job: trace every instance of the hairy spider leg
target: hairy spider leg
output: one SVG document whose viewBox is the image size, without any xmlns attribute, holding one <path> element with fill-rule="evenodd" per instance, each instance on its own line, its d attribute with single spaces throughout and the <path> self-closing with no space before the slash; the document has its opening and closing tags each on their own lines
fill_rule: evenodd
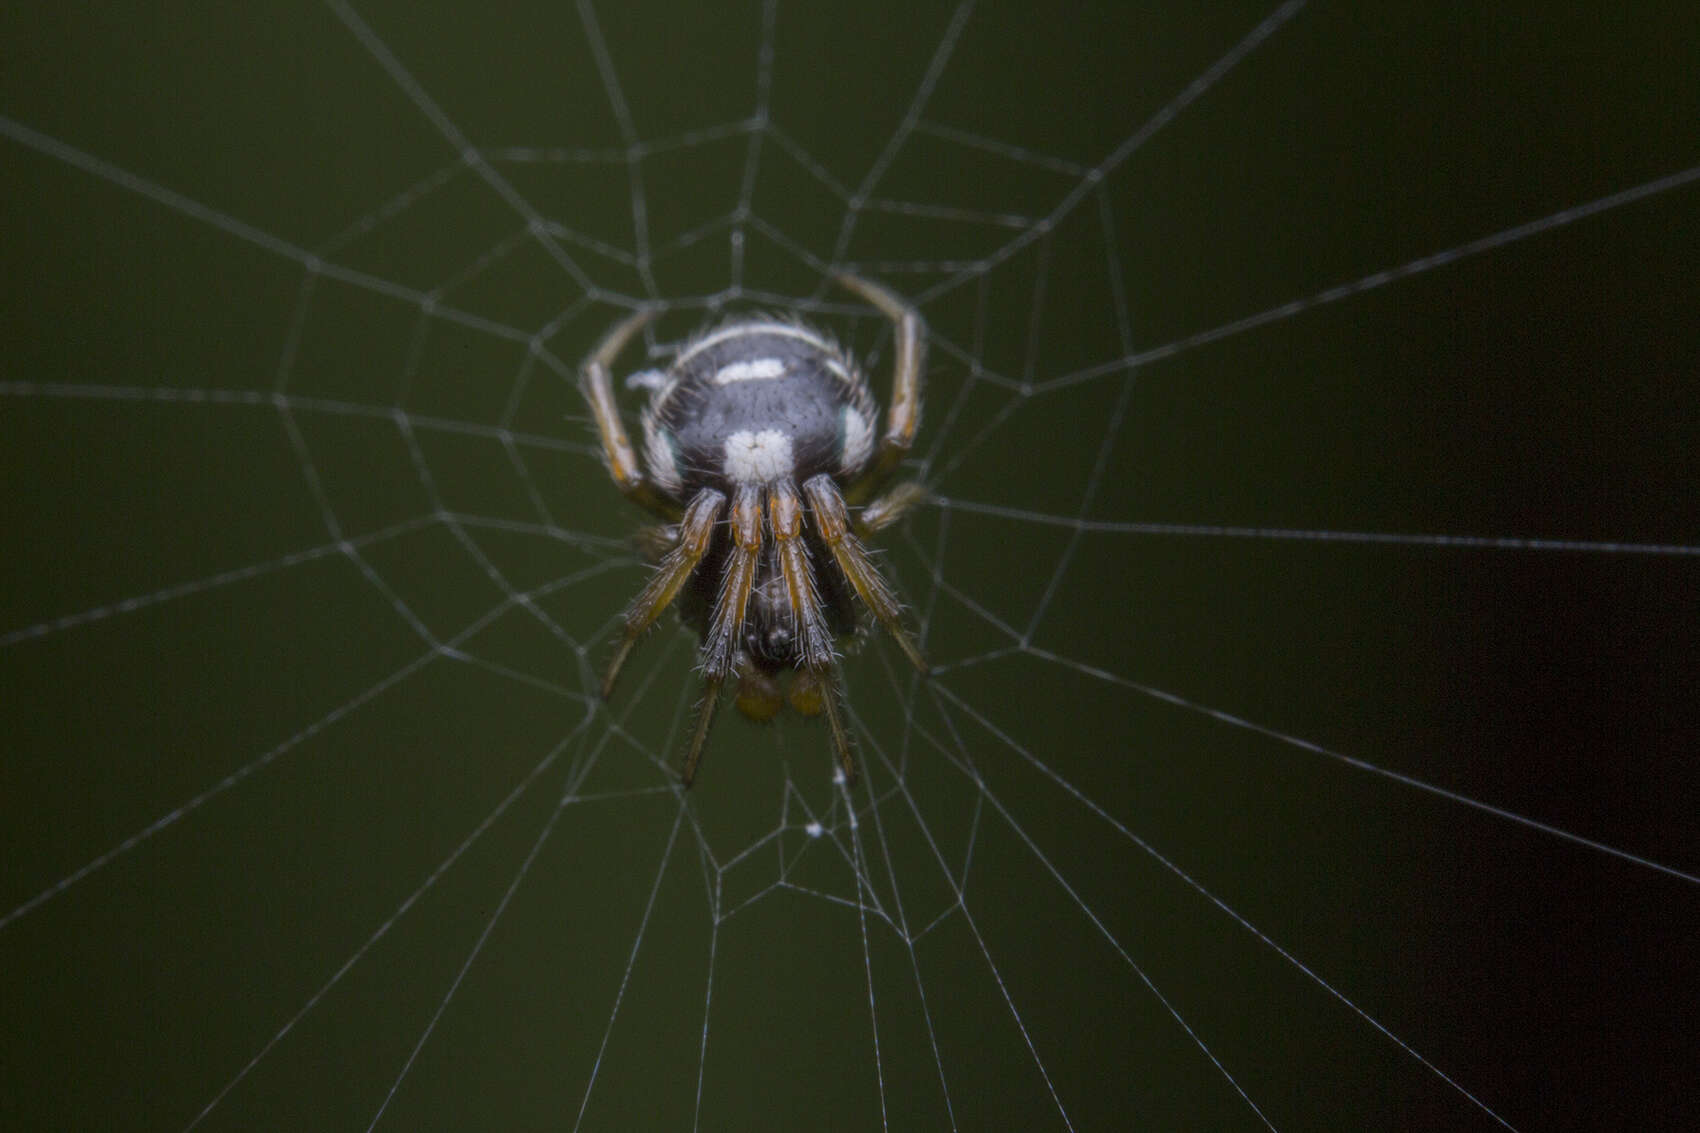
<svg viewBox="0 0 1700 1133">
<path fill-rule="evenodd" d="M 925 359 L 925 338 L 921 317 L 911 306 L 887 288 L 852 274 L 840 273 L 834 277 L 838 284 L 866 300 L 892 323 L 894 338 L 894 357 L 891 395 L 887 411 L 887 427 L 873 459 L 864 472 L 846 488 L 845 495 L 851 503 L 860 504 L 881 488 L 909 451 L 919 427 Z"/>
<path fill-rule="evenodd" d="M 601 691 L 605 699 L 610 696 L 619 672 L 639 638 L 674 600 L 707 551 L 715 525 L 726 502 L 725 494 L 706 487 L 694 497 L 677 529 L 674 547 L 664 555 L 649 580 L 627 609 L 623 637 L 605 673 Z"/>
<path fill-rule="evenodd" d="M 845 501 L 831 477 L 823 474 L 804 482 L 803 491 L 813 511 L 817 528 L 841 571 L 849 580 L 856 592 L 899 646 L 917 670 L 926 674 L 928 666 L 901 618 L 901 606 L 890 587 L 870 559 L 865 548 L 852 529 Z"/>
<path fill-rule="evenodd" d="M 633 532 L 628 539 L 630 546 L 651 566 L 659 565 L 678 542 L 679 528 L 677 524 L 657 524 L 642 527 Z"/>
<path fill-rule="evenodd" d="M 924 485 L 915 481 L 907 481 L 896 485 L 884 495 L 868 503 L 856 518 L 852 528 L 859 537 L 868 538 L 900 521 L 909 511 L 927 500 L 928 492 Z"/>
<path fill-rule="evenodd" d="M 802 535 L 803 516 L 802 503 L 793 480 L 785 478 L 770 486 L 769 514 L 799 652 L 807 673 L 817 683 L 836 754 L 848 785 L 855 785 L 857 768 L 839 702 L 839 675 L 832 647 L 832 635 L 819 600 Z"/>
<path fill-rule="evenodd" d="M 613 327 L 580 366 L 580 386 L 593 414 L 610 474 L 623 494 L 655 514 L 670 520 L 677 520 L 681 514 L 678 505 L 660 492 L 645 476 L 615 404 L 611 368 L 615 360 L 635 335 L 655 317 L 655 310 L 640 310 Z"/>
<path fill-rule="evenodd" d="M 704 685 L 696 710 L 696 719 L 681 771 L 681 784 L 688 788 L 694 780 L 717 707 L 723 685 L 732 672 L 735 659 L 735 647 L 745 621 L 747 605 L 762 544 L 762 503 L 758 488 L 747 483 L 736 488 L 730 520 L 733 545 L 726 564 L 719 593 L 712 612 L 712 620 L 700 650 Z"/>
<path fill-rule="evenodd" d="M 858 276 L 846 273 L 834 277 L 839 284 L 865 299 L 893 324 L 894 344 L 892 391 L 887 413 L 887 429 L 868 468 L 844 490 L 846 502 L 859 505 L 883 487 L 912 446 L 920 421 L 925 363 L 925 336 L 920 315 L 894 292 Z M 853 531 L 864 539 L 892 525 L 927 498 L 927 490 L 919 483 L 909 482 L 898 485 L 865 506 L 853 524 Z M 910 653 L 905 638 L 898 639 Z"/>
</svg>

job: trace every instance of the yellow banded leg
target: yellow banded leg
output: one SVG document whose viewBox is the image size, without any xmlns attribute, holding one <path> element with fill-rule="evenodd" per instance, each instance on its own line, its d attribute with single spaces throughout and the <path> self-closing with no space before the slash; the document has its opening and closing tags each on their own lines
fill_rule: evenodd
<svg viewBox="0 0 1700 1133">
<path fill-rule="evenodd" d="M 867 504 L 856 518 L 853 528 L 856 534 L 865 539 L 897 523 L 912 510 L 926 501 L 928 493 L 924 485 L 915 481 L 906 481 L 895 486 L 883 495 Z"/>
<path fill-rule="evenodd" d="M 859 503 L 879 489 L 909 451 L 919 427 L 925 362 L 925 337 L 923 323 L 917 311 L 892 291 L 871 281 L 848 273 L 835 276 L 836 283 L 867 301 L 892 323 L 894 338 L 894 355 L 892 389 L 887 414 L 887 426 L 870 467 L 846 490 L 850 501 Z"/>
<path fill-rule="evenodd" d="M 692 733 L 680 774 L 681 786 L 688 789 L 694 781 L 717 708 L 722 685 L 720 680 L 705 680 L 702 693 L 697 704 Z"/>
<path fill-rule="evenodd" d="M 851 528 L 845 502 L 832 478 L 823 474 L 812 478 L 804 484 L 803 490 L 810 502 L 821 537 L 829 549 L 842 573 L 848 578 L 856 592 L 896 642 L 917 670 L 925 674 L 928 667 L 915 642 L 902 622 L 900 604 Z"/>
<path fill-rule="evenodd" d="M 604 698 L 610 696 L 619 672 L 639 638 L 673 601 L 706 552 L 715 524 L 726 501 L 724 494 L 712 489 L 704 489 L 695 496 L 677 530 L 675 546 L 666 553 L 646 584 L 626 611 L 624 634 L 606 672 L 601 689 Z"/>
<path fill-rule="evenodd" d="M 753 488 L 740 486 L 734 498 L 730 518 L 732 545 L 701 653 L 704 687 L 680 779 L 687 788 L 694 779 L 718 704 L 721 689 L 732 672 L 738 640 L 743 624 L 762 542 L 760 494 Z"/>
<path fill-rule="evenodd" d="M 848 783 L 854 785 L 857 775 L 854 755 L 838 701 L 838 674 L 830 633 L 816 590 L 802 537 L 802 504 L 792 481 L 785 480 L 770 488 L 769 515 L 792 618 L 795 639 L 806 675 L 818 685 L 821 703 L 828 721 L 835 753 Z"/>
<path fill-rule="evenodd" d="M 628 317 L 608 332 L 592 353 L 580 365 L 580 389 L 588 403 L 598 431 L 605 461 L 616 484 L 625 495 L 649 510 L 668 519 L 678 519 L 679 507 L 664 496 L 646 479 L 615 404 L 611 369 L 615 360 L 626 346 L 658 312 L 642 309 Z"/>
</svg>

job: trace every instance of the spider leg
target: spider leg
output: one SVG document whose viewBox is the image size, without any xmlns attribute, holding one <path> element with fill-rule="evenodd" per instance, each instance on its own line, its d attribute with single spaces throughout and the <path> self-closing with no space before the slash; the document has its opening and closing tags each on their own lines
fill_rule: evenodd
<svg viewBox="0 0 1700 1133">
<path fill-rule="evenodd" d="M 695 720 L 685 759 L 680 772 L 680 781 L 683 788 L 688 789 L 694 781 L 718 705 L 722 683 L 714 681 L 705 681 L 704 687 L 695 709 Z"/>
<path fill-rule="evenodd" d="M 724 494 L 706 487 L 694 497 L 678 527 L 674 547 L 661 557 L 658 567 L 627 609 L 623 636 L 605 674 L 601 690 L 604 699 L 610 696 L 620 670 L 639 638 L 673 601 L 706 552 L 715 524 L 726 501 Z"/>
<path fill-rule="evenodd" d="M 701 652 L 704 689 L 697 706 L 695 723 L 681 771 L 681 784 L 688 788 L 695 777 L 724 685 L 735 666 L 736 649 L 744 622 L 762 542 L 762 511 L 760 493 L 752 486 L 739 486 L 734 497 L 731 514 L 732 546 Z"/>
<path fill-rule="evenodd" d="M 679 508 L 656 489 L 646 478 L 615 405 L 611 369 L 616 358 L 631 340 L 657 313 L 652 310 L 640 310 L 613 327 L 580 366 L 580 388 L 592 411 L 610 473 L 623 495 L 669 521 L 679 519 Z"/>
<path fill-rule="evenodd" d="M 630 546 L 651 566 L 661 563 L 679 541 L 679 526 L 675 524 L 658 524 L 641 527 L 629 537 Z"/>
<path fill-rule="evenodd" d="M 925 354 L 925 339 L 922 321 L 917 311 L 889 289 L 855 275 L 842 273 L 835 276 L 836 283 L 861 297 L 878 310 L 892 323 L 894 336 L 894 363 L 891 395 L 887 415 L 887 428 L 867 469 L 846 491 L 850 502 L 860 503 L 879 489 L 909 451 L 919 427 Z"/>
<path fill-rule="evenodd" d="M 867 504 L 856 519 L 854 525 L 855 533 L 866 538 L 900 521 L 908 512 L 926 501 L 928 493 L 924 485 L 916 481 L 906 481 L 895 486 L 882 496 Z"/>
<path fill-rule="evenodd" d="M 929 667 L 902 621 L 900 604 L 852 529 L 845 502 L 831 476 L 823 474 L 812 478 L 803 485 L 821 535 L 842 573 L 848 578 L 856 592 L 904 652 L 914 667 L 924 675 Z"/>
<path fill-rule="evenodd" d="M 817 683 L 836 754 L 847 784 L 854 785 L 857 778 L 856 764 L 839 704 L 839 674 L 832 648 L 832 638 L 815 586 L 802 535 L 802 505 L 793 482 L 786 478 L 770 488 L 769 514 L 793 622 L 796 644 L 805 669 Z"/>
</svg>

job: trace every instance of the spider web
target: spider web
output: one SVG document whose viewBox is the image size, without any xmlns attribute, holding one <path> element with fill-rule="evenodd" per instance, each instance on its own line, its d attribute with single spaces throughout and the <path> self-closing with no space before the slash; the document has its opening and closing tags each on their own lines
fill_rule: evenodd
<svg viewBox="0 0 1700 1133">
<path fill-rule="evenodd" d="M 1112 4 L 1046 23 L 1018 6 L 857 4 L 826 12 L 774 1 L 712 6 L 578 4 L 497 15 L 373 2 L 262 16 L 246 5 L 185 16 L 9 11 L 1 130 L 8 142 L 4 577 L 0 1120 L 7 1128 L 1255 1128 L 1666 1126 L 1683 1107 L 1697 898 L 1695 424 L 1695 89 L 1679 23 L 1552 10 L 1525 24 L 1431 6 L 1412 16 L 1301 4 L 1177 14 Z M 695 689 L 690 636 L 669 628 L 644 644 L 612 703 L 594 695 L 620 611 L 644 576 L 573 382 L 577 358 L 625 311 L 663 311 L 627 368 L 656 363 L 705 320 L 752 307 L 806 315 L 888 373 L 885 327 L 823 282 L 840 266 L 886 280 L 920 305 L 933 337 L 924 425 L 911 470 L 934 500 L 881 544 L 936 671 L 923 681 L 881 640 L 845 662 L 865 782 L 844 790 L 818 724 L 721 722 L 689 796 L 671 778 Z"/>
</svg>

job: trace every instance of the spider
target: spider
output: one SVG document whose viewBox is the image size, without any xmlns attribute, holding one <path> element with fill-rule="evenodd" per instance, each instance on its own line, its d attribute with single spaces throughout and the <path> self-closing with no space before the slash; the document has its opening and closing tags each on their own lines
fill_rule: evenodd
<svg viewBox="0 0 1700 1133">
<path fill-rule="evenodd" d="M 627 383 L 651 391 L 642 419 L 645 458 L 641 466 L 615 406 L 610 367 L 656 312 L 641 310 L 612 327 L 580 367 L 580 385 L 591 408 L 610 474 L 623 494 L 665 521 L 639 534 L 656 569 L 626 610 L 623 634 L 603 678 L 602 695 L 611 696 L 618 674 L 639 638 L 676 599 L 682 620 L 699 634 L 702 688 L 680 776 L 687 789 L 695 778 L 724 684 L 737 676 L 736 707 L 751 720 L 772 720 L 786 699 L 803 716 L 825 715 L 837 759 L 849 786 L 856 782 L 856 765 L 842 713 L 835 643 L 855 636 L 865 623 L 852 598 L 858 598 L 922 674 L 928 667 L 902 619 L 900 603 L 869 557 L 863 539 L 895 523 L 926 494 L 918 483 L 905 482 L 871 500 L 854 518 L 850 510 L 884 489 L 913 442 L 919 424 L 925 341 L 919 314 L 887 288 L 854 275 L 838 275 L 835 282 L 867 301 L 892 323 L 895 341 L 892 394 L 883 435 L 874 440 L 878 405 L 854 358 L 805 323 L 758 318 L 734 319 L 693 338 L 665 371 L 634 374 Z"/>
</svg>

